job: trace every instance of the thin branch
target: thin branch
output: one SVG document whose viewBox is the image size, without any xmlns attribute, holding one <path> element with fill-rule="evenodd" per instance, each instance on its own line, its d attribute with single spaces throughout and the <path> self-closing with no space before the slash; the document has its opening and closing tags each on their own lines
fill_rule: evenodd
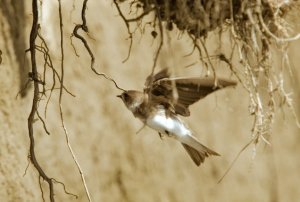
<svg viewBox="0 0 300 202">
<path fill-rule="evenodd" d="M 146 126 L 146 124 L 142 124 L 144 125 L 136 132 L 137 136 Z"/>
<path fill-rule="evenodd" d="M 130 40 L 129 48 L 127 57 L 122 61 L 123 63 L 127 61 L 129 59 L 130 55 L 133 42 L 133 38 L 132 34 L 130 30 L 130 26 L 127 19 L 126 19 L 121 10 L 118 3 L 117 4 L 116 0 L 114 0 L 114 3 L 119 13 L 125 24 L 127 28 L 127 31 L 129 35 L 129 37 L 128 37 Z"/>
<path fill-rule="evenodd" d="M 73 45 L 72 34 L 70 37 L 70 43 L 74 51 L 76 56 L 78 57 L 81 55 L 78 54 L 74 44 Z"/>
<path fill-rule="evenodd" d="M 89 46 L 85 38 L 79 34 L 78 33 L 79 29 L 83 30 L 84 32 L 88 33 L 88 28 L 86 22 L 85 11 L 86 13 L 87 4 L 88 0 L 84 0 L 83 3 L 81 13 L 82 24 L 78 24 L 74 27 L 73 32 L 73 36 L 74 36 L 79 39 L 80 39 L 83 44 L 88 52 L 90 56 L 91 60 L 91 67 L 94 71 L 94 67 L 95 59 L 94 55 Z"/>
<path fill-rule="evenodd" d="M 60 32 L 60 41 L 61 61 L 61 80 L 60 84 L 59 101 L 59 105 L 60 115 L 62 126 L 64 130 L 66 140 L 68 147 L 69 150 L 76 165 L 81 177 L 87 196 L 88 200 L 91 201 L 90 194 L 88 188 L 86 184 L 85 178 L 80 165 L 74 153 L 71 145 L 70 142 L 69 136 L 65 125 L 64 120 L 62 105 L 63 88 L 64 84 L 63 85 L 64 79 L 64 49 L 63 32 L 63 28 L 61 4 L 61 0 L 58 0 L 59 6 L 59 12 Z M 85 24 L 85 18 L 83 18 L 84 22 Z M 83 5 L 86 6 L 86 5 L 87 4 Z"/>
<path fill-rule="evenodd" d="M 46 44 L 45 43 L 45 47 L 36 46 L 36 49 L 40 52 L 44 54 L 45 65 L 46 63 L 47 65 L 50 69 L 51 69 L 53 73 L 53 83 L 51 88 L 54 88 L 55 84 L 55 78 L 54 76 L 57 76 L 58 79 L 61 83 L 61 79 L 58 73 L 54 67 L 52 63 L 52 60 L 49 53 L 49 49 L 48 49 Z M 64 85 L 63 88 L 68 94 L 69 94 L 74 97 L 76 97 L 73 93 L 68 90 Z M 43 84 L 45 84 L 44 80 L 42 83 Z"/>
<path fill-rule="evenodd" d="M 254 142 L 254 139 L 250 139 L 252 140 L 250 141 L 245 145 L 244 146 L 238 153 L 228 168 L 219 180 L 218 183 L 218 184 L 221 183 L 224 178 L 232 168 L 235 163 L 238 159 L 241 154 L 248 146 Z"/>
<path fill-rule="evenodd" d="M 27 171 L 29 167 L 30 163 L 30 157 L 28 155 L 27 161 L 27 165 L 24 172 L 23 177 L 27 174 Z"/>
<path fill-rule="evenodd" d="M 2 50 L 0 48 L 0 65 L 2 62 Z"/>
<path fill-rule="evenodd" d="M 51 98 L 56 85 L 56 76 L 58 79 L 60 83 L 61 81 L 61 79 L 59 74 L 56 70 L 53 65 L 52 60 L 48 46 L 45 40 L 41 34 L 40 31 L 40 25 L 38 31 L 38 36 L 41 41 L 42 41 L 40 46 L 36 46 L 36 49 L 43 54 L 44 58 L 44 69 L 46 66 L 50 68 L 52 72 L 52 85 L 50 89 L 50 93 L 48 98 L 47 99 L 46 105 L 44 111 L 44 115 L 46 118 L 47 114 L 47 110 L 49 102 Z M 69 94 L 74 97 L 76 96 L 68 90 L 65 86 L 63 86 L 64 90 Z M 43 87 L 43 93 L 45 94 L 47 90 L 45 88 L 45 84 Z M 44 71 L 44 81 L 46 84 L 45 77 L 45 68 Z M 43 123 L 44 124 L 44 128 L 45 128 L 45 124 Z"/>
<path fill-rule="evenodd" d="M 151 12 L 157 9 L 155 8 L 157 7 L 152 7 L 150 8 L 149 8 L 143 12 L 143 13 L 136 17 L 135 18 L 127 19 L 124 18 L 122 17 L 125 21 L 126 20 L 127 24 L 129 22 L 135 22 L 140 21 L 143 17 L 147 15 Z"/>
<path fill-rule="evenodd" d="M 228 60 L 224 54 L 220 54 L 219 57 L 220 60 L 226 63 L 229 67 L 232 73 L 236 76 L 238 80 L 242 85 L 247 92 L 250 93 L 250 89 L 245 85 L 237 72 L 233 67 L 232 63 Z"/>
<path fill-rule="evenodd" d="M 44 193 L 43 188 L 42 190 L 41 177 L 40 175 L 38 179 L 39 181 L 39 187 L 41 192 L 42 200 L 45 202 Z"/>
<path fill-rule="evenodd" d="M 202 60 L 203 56 L 202 58 L 202 53 L 201 49 L 197 43 L 197 38 L 195 37 L 193 37 L 193 35 L 189 33 L 188 34 L 189 38 L 192 40 L 193 44 L 193 48 L 191 52 L 183 56 L 186 57 L 190 56 L 194 53 L 195 49 L 197 49 L 201 60 Z"/>
<path fill-rule="evenodd" d="M 81 29 L 85 31 L 86 30 L 87 32 L 87 28 L 86 25 L 80 24 L 78 25 L 76 25 L 73 31 L 73 36 L 74 36 L 79 39 L 80 39 L 83 44 L 88 52 L 90 56 L 91 60 L 91 68 L 94 69 L 95 58 L 92 51 L 91 50 L 85 38 L 79 34 L 78 35 L 78 30 Z"/>
<path fill-rule="evenodd" d="M 57 180 L 53 178 L 52 180 L 56 183 L 61 184 L 63 187 L 65 193 L 69 195 L 74 196 L 77 200 L 78 198 L 78 196 L 77 195 L 70 192 L 66 190 L 66 187 L 64 183 Z"/>
<path fill-rule="evenodd" d="M 151 73 L 151 77 L 153 76 L 155 69 L 157 63 L 158 57 L 162 48 L 164 39 L 163 29 L 162 22 L 160 14 L 158 10 L 159 9 L 156 0 L 153 2 L 155 2 L 156 14 L 158 21 L 159 25 L 160 37 L 160 41 L 159 46 L 156 52 L 153 64 Z"/>
<path fill-rule="evenodd" d="M 94 67 L 95 59 L 94 55 L 87 42 L 85 38 L 78 34 L 78 30 L 81 29 L 87 33 L 88 32 L 88 28 L 86 24 L 86 19 L 85 14 L 88 0 L 84 0 L 82 8 L 81 16 L 82 20 L 82 24 L 79 24 L 75 26 L 73 32 L 73 36 L 74 36 L 80 40 L 84 45 L 90 56 L 91 60 L 91 64 L 90 66 L 93 72 L 98 75 L 103 77 L 113 82 L 114 83 L 116 88 L 121 90 L 124 91 L 126 91 L 125 90 L 118 86 L 115 80 L 109 77 L 104 73 L 98 73 Z M 74 47 L 73 47 L 74 49 L 76 48 Z"/>
<path fill-rule="evenodd" d="M 197 42 L 197 38 L 194 36 L 193 38 L 193 35 L 189 33 L 188 34 L 188 35 L 191 39 L 193 43 L 193 50 L 191 51 L 192 52 L 184 56 L 185 57 L 192 55 L 196 48 L 199 55 L 200 62 L 202 62 L 203 63 L 205 67 L 207 72 L 208 72 L 209 68 L 207 62 L 205 61 L 203 56 L 202 53 L 201 49 Z"/>
<path fill-rule="evenodd" d="M 43 125 L 43 127 L 45 131 L 49 136 L 50 134 L 50 133 L 47 128 L 46 125 L 45 121 L 43 119 L 40 115 L 38 109 L 36 112 L 38 117 L 42 123 Z"/>
<path fill-rule="evenodd" d="M 122 61 L 123 63 L 127 61 L 129 59 L 132 47 L 133 41 L 133 32 L 130 31 L 130 23 L 133 22 L 139 22 L 147 15 L 151 12 L 157 9 L 155 8 L 157 7 L 153 7 L 149 8 L 143 12 L 143 13 L 136 17 L 135 18 L 127 19 L 126 18 L 122 12 L 119 5 L 116 0 L 113 1 L 117 9 L 119 14 L 124 22 L 126 26 L 130 41 L 128 53 L 126 58 Z"/>
<path fill-rule="evenodd" d="M 32 0 L 32 7 L 33 19 L 32 26 L 30 34 L 30 48 L 32 68 L 32 74 L 34 86 L 34 90 L 32 106 L 31 111 L 28 118 L 28 130 L 29 134 L 30 142 L 29 156 L 32 163 L 38 172 L 40 177 L 47 182 L 49 189 L 49 197 L 51 202 L 54 202 L 54 191 L 52 179 L 51 177 L 50 179 L 41 167 L 38 162 L 35 155 L 35 141 L 33 127 L 35 114 L 37 113 L 37 109 L 39 98 L 39 89 L 38 74 L 36 60 L 36 56 L 35 41 L 37 37 L 38 31 L 38 11 L 37 0 Z"/>
<path fill-rule="evenodd" d="M 117 89 L 124 91 L 126 90 L 117 85 L 116 81 L 108 76 L 104 73 L 98 73 L 95 69 L 94 73 L 97 75 L 102 76 L 106 79 L 112 81 Z"/>
<path fill-rule="evenodd" d="M 213 74 L 215 81 L 215 86 L 217 86 L 217 77 L 215 69 L 210 59 L 210 57 L 208 51 L 204 42 L 203 39 L 200 38 L 199 40 L 203 48 L 207 58 L 209 64 L 213 72 Z"/>
</svg>

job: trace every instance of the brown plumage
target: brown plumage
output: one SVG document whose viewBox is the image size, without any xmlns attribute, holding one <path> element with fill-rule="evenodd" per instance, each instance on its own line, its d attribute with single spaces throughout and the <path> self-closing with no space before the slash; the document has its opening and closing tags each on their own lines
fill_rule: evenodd
<svg viewBox="0 0 300 202">
<path fill-rule="evenodd" d="M 230 86 L 235 86 L 237 83 L 231 80 L 218 78 L 217 79 L 210 77 L 205 78 L 193 77 L 168 78 L 170 77 L 167 69 L 163 69 L 152 77 L 148 76 L 146 80 L 144 92 L 149 95 L 149 98 L 154 102 L 164 103 L 165 105 L 173 107 L 175 113 L 184 116 L 190 116 L 189 106 L 193 104 L 211 93 L 223 88 Z"/>
<path fill-rule="evenodd" d="M 156 74 L 147 77 L 145 84 L 144 92 L 133 90 L 129 90 L 124 92 L 119 96 L 123 101 L 127 108 L 132 112 L 135 117 L 140 119 L 145 124 L 157 131 L 160 135 L 164 134 L 181 142 L 181 143 L 189 155 L 197 166 L 204 162 L 205 159 L 211 155 L 219 155 L 219 154 L 203 145 L 194 137 L 194 133 L 188 127 L 180 118 L 179 115 L 184 116 L 190 116 L 189 106 L 193 104 L 211 93 L 223 88 L 230 86 L 235 86 L 237 82 L 226 79 L 203 78 L 193 77 L 170 78 L 170 76 L 167 69 L 164 69 Z"/>
</svg>

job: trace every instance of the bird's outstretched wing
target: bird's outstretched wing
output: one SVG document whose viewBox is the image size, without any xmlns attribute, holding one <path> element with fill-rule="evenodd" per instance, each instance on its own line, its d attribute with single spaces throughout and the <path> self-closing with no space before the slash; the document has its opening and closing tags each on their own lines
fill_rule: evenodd
<svg viewBox="0 0 300 202">
<path fill-rule="evenodd" d="M 175 113 L 184 116 L 189 116 L 190 114 L 188 107 L 192 104 L 203 98 L 209 94 L 217 90 L 230 86 L 234 86 L 237 84 L 236 81 L 225 79 L 209 77 L 202 78 L 196 77 L 169 78 L 169 73 L 168 75 L 167 69 L 163 69 L 163 70 L 152 76 L 147 78 L 146 83 L 145 93 L 147 93 L 149 97 L 150 101 L 160 103 L 165 105 L 172 106 Z"/>
<path fill-rule="evenodd" d="M 168 68 L 165 68 L 163 69 L 157 73 L 153 75 L 149 75 L 146 79 L 145 84 L 144 84 L 146 89 L 149 88 L 152 84 L 161 79 L 168 78 L 170 77 L 170 75 L 168 71 Z"/>
</svg>

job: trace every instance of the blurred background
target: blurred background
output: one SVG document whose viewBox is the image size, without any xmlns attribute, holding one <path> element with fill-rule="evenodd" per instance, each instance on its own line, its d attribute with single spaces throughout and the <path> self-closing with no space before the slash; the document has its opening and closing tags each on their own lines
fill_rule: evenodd
<svg viewBox="0 0 300 202">
<path fill-rule="evenodd" d="M 248 112 L 249 96 L 241 85 L 214 93 L 191 107 L 191 116 L 185 119 L 192 129 L 197 132 L 197 138 L 205 145 L 221 154 L 221 156 L 208 158 L 200 167 L 196 167 L 179 143 L 168 138 L 160 139 L 156 132 L 146 127 L 139 134 L 135 134 L 143 125 L 126 108 L 116 96 L 121 93 L 112 82 L 94 74 L 90 68 L 90 59 L 81 42 L 74 38 L 72 40 L 78 56 L 74 52 L 70 38 L 75 24 L 80 23 L 81 1 L 62 1 L 63 13 L 65 56 L 65 85 L 76 97 L 64 93 L 62 102 L 65 124 L 70 136 L 70 142 L 84 174 L 93 201 L 160 201 L 164 202 L 199 201 L 273 201 L 297 201 L 300 197 L 299 153 L 300 131 L 291 112 L 286 106 L 278 108 L 270 139 L 271 146 L 260 142 L 255 149 L 253 144 L 244 150 L 226 177 L 219 184 L 218 181 L 244 146 L 250 141 L 253 118 Z M 0 12 L 0 51 L 1 49 L 0 80 L 0 197 L 2 201 L 42 201 L 39 185 L 39 177 L 34 167 L 30 163 L 27 170 L 29 141 L 27 126 L 27 118 L 31 109 L 33 88 L 29 88 L 26 95 L 15 97 L 27 79 L 29 54 L 24 58 L 24 52 L 28 47 L 32 16 L 30 2 L 23 2 L 14 7 L 10 1 L 2 0 Z M 89 2 L 87 12 L 89 32 L 87 39 L 96 58 L 95 68 L 111 77 L 124 89 L 142 89 L 146 77 L 150 74 L 158 41 L 151 36 L 151 29 L 145 29 L 144 35 L 137 32 L 133 37 L 133 45 L 130 57 L 125 63 L 121 62 L 127 57 L 129 45 L 127 29 L 111 0 Z M 55 200 L 60 201 L 87 201 L 80 175 L 68 150 L 59 114 L 58 97 L 59 91 L 55 91 L 49 104 L 45 121 L 50 135 L 45 134 L 41 122 L 37 121 L 34 125 L 36 141 L 36 154 L 41 165 L 48 175 L 65 184 L 67 191 L 78 195 L 78 199 L 64 193 L 63 187 L 55 182 Z M 206 76 L 206 70 L 197 61 L 197 54 L 185 57 L 193 48 L 189 38 L 174 30 L 166 34 L 165 42 L 158 60 L 157 70 L 166 67 L 170 68 L 174 76 Z M 40 16 L 41 32 L 48 44 L 54 66 L 59 70 L 60 66 L 58 14 L 58 6 L 56 1 L 43 1 L 40 5 Z M 293 94 L 296 113 L 300 116 L 299 93 L 299 84 L 300 72 L 298 66 L 300 41 L 290 43 L 289 53 L 292 70 L 291 74 L 286 69 L 286 89 Z M 216 64 L 217 74 L 224 78 L 236 79 L 223 64 Z M 211 33 L 207 41 L 211 50 L 218 46 L 215 42 L 219 35 Z M 296 30 L 300 31 L 295 10 L 288 18 Z M 48 201 L 47 183 L 41 181 L 46 201 Z M 41 101 L 39 108 L 40 113 L 44 115 L 45 101 Z M 43 69 L 42 55 L 40 55 L 38 68 Z M 274 65 L 280 65 L 278 61 L 282 55 L 278 54 L 278 60 L 274 60 Z M 226 38 L 221 48 L 226 53 Z"/>
</svg>

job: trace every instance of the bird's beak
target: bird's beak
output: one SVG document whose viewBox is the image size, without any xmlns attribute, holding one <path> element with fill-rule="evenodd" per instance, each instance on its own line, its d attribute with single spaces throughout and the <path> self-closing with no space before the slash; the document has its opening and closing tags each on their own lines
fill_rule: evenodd
<svg viewBox="0 0 300 202">
<path fill-rule="evenodd" d="M 120 95 L 115 96 L 121 98 L 123 97 Z"/>
</svg>

